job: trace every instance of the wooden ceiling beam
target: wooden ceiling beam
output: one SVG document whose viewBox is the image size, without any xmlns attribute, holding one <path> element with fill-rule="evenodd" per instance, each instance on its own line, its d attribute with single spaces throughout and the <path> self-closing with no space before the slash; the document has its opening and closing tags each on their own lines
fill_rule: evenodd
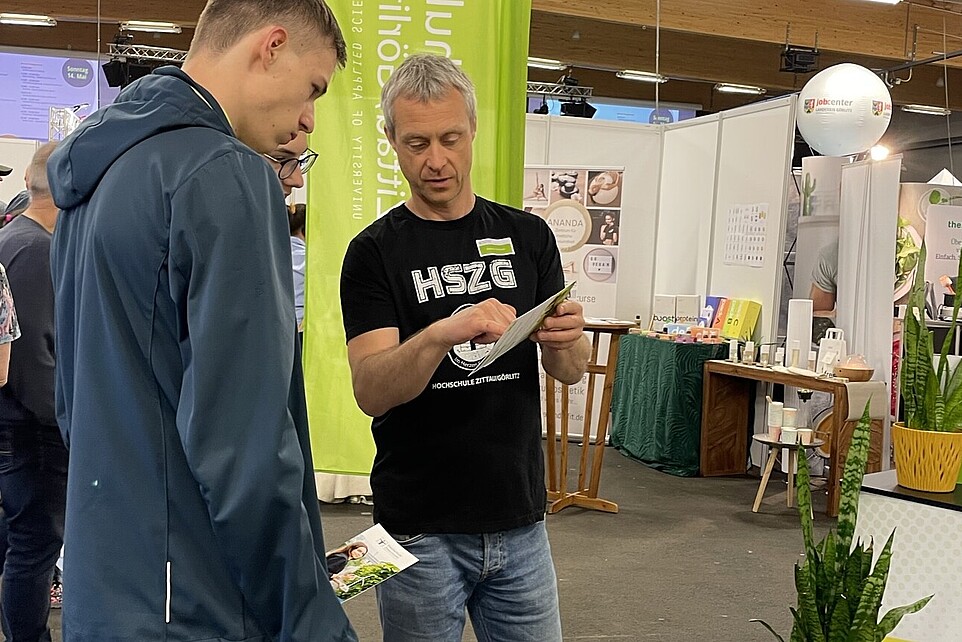
<svg viewBox="0 0 962 642">
<path fill-rule="evenodd" d="M 121 21 L 132 20 L 152 20 L 174 22 L 186 27 L 193 27 L 206 2 L 201 0 L 100 0 L 100 12 L 102 23 L 111 22 L 115 24 Z M 96 21 L 98 14 L 98 0 L 44 0 L 40 2 L 36 0 L 4 0 L 3 11 L 16 13 L 41 14 L 63 19 L 77 18 Z"/>
<path fill-rule="evenodd" d="M 708 83 L 728 82 L 760 86 L 775 94 L 800 90 L 812 75 L 779 72 L 782 45 L 684 32 L 662 31 L 659 72 L 675 79 L 699 80 Z M 530 50 L 532 56 L 561 60 L 579 69 L 576 75 L 580 77 L 583 68 L 599 67 L 608 70 L 605 74 L 613 78 L 613 71 L 620 69 L 655 70 L 655 35 L 653 30 L 631 25 L 561 16 L 539 11 L 532 15 Z M 945 104 L 944 85 L 937 84 L 944 71 L 941 66 L 916 67 L 910 81 L 892 89 L 893 100 L 900 103 Z M 822 49 L 819 61 L 819 69 L 843 62 L 851 62 L 875 69 L 888 68 L 900 63 L 896 60 L 856 55 Z M 616 92 L 612 97 L 628 97 L 636 91 L 637 82 L 615 79 L 608 87 Z M 948 72 L 949 88 L 962 86 L 962 69 L 950 68 Z M 955 95 L 950 91 L 950 108 L 962 108 L 962 95 Z M 672 93 L 679 82 L 672 81 L 660 87 L 663 92 Z M 901 72 L 900 77 L 909 78 L 908 72 Z"/>
<path fill-rule="evenodd" d="M 663 29 L 784 44 L 788 28 L 792 44 L 814 46 L 817 32 L 818 47 L 829 50 L 895 59 L 906 59 L 911 55 L 917 24 L 920 28 L 917 58 L 925 58 L 942 49 L 943 25 L 949 36 L 962 36 L 962 9 L 961 5 L 915 0 L 892 6 L 855 0 L 744 0 L 690 0 L 670 2 L 666 0 L 662 5 L 660 24 Z M 558 15 L 650 27 L 656 24 L 655 0 L 621 0 L 616 5 L 607 0 L 532 0 L 534 10 Z"/>
</svg>

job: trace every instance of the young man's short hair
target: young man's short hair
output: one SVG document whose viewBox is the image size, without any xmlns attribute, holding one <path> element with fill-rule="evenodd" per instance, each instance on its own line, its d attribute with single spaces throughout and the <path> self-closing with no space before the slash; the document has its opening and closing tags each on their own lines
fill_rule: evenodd
<svg viewBox="0 0 962 642">
<path fill-rule="evenodd" d="M 343 67 L 346 62 L 346 44 L 335 16 L 324 0 L 209 0 L 198 20 L 190 52 L 200 49 L 220 53 L 229 49 L 246 35 L 269 23 L 286 26 L 293 31 L 302 31 L 306 28 L 331 40 L 339 66 Z"/>
</svg>

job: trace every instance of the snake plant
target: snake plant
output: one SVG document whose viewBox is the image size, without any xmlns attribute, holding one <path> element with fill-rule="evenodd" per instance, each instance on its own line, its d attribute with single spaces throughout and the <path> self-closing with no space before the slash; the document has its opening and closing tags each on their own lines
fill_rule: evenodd
<svg viewBox="0 0 962 642">
<path fill-rule="evenodd" d="M 868 403 L 853 433 L 841 483 L 841 498 L 837 530 L 830 531 L 817 545 L 814 541 L 811 492 L 809 484 L 809 471 L 804 459 L 798 469 L 798 505 L 806 553 L 804 563 L 795 565 L 795 582 L 798 595 L 797 608 L 790 608 L 794 621 L 789 642 L 881 642 L 898 624 L 904 615 L 916 612 L 925 606 L 932 596 L 921 599 L 913 604 L 892 609 L 879 620 L 879 612 L 890 567 L 894 532 L 888 538 L 873 569 L 872 564 L 874 543 L 870 541 L 867 549 L 861 539 L 853 544 L 860 488 L 869 452 L 871 422 Z M 769 624 L 760 620 L 751 620 L 761 623 L 781 642 L 786 642 Z"/>
<path fill-rule="evenodd" d="M 925 290 L 924 267 L 926 263 L 926 248 L 923 242 L 913 285 L 908 301 L 904 333 L 905 352 L 902 362 L 901 391 L 904 402 L 906 426 L 913 429 L 946 432 L 962 432 L 962 366 L 949 375 L 948 360 L 948 351 L 954 340 L 962 296 L 956 295 L 953 308 L 952 320 L 941 350 L 937 370 L 934 363 L 933 337 L 925 322 Z M 962 289 L 962 257 L 960 257 L 956 287 Z"/>
</svg>

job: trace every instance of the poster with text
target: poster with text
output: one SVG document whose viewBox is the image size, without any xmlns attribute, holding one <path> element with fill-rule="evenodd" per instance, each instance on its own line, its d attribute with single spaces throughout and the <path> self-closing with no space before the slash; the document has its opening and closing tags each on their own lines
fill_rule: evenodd
<svg viewBox="0 0 962 642">
<path fill-rule="evenodd" d="M 619 268 L 619 247 L 621 235 L 624 169 L 562 166 L 529 166 L 525 168 L 523 193 L 525 210 L 543 218 L 554 234 L 559 249 L 566 284 L 576 282 L 570 297 L 582 304 L 586 319 L 609 319 L 614 316 Z M 581 436 L 583 431 L 587 376 L 569 389 L 569 436 Z M 603 386 L 599 383 L 595 385 L 594 414 L 590 430 L 594 434 Z M 603 364 L 607 349 L 607 337 L 603 337 L 599 347 L 599 359 Z M 560 421 L 560 385 L 556 389 L 556 420 Z"/>
</svg>

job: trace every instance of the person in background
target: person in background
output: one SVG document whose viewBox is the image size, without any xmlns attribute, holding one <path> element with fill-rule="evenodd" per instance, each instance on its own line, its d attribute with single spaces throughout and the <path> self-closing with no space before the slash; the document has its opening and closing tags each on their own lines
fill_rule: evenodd
<svg viewBox="0 0 962 642">
<path fill-rule="evenodd" d="M 305 185 L 304 177 L 316 161 L 318 154 L 308 147 L 306 132 L 300 132 L 295 139 L 274 149 L 270 154 L 263 154 L 279 177 L 285 197 L 289 198 L 295 188 L 301 188 Z M 306 210 L 305 205 L 291 205 L 288 209 L 292 261 L 296 319 L 299 333 L 303 332 L 304 302 L 304 280 L 306 257 L 305 232 Z"/>
<path fill-rule="evenodd" d="M 8 376 L 10 353 L 10 344 L 20 336 L 20 331 L 11 291 L 5 269 L 0 264 L 0 387 L 5 386 Z M 7 538 L 7 530 L 6 519 L 3 509 L 2 497 L 0 497 L 0 579 L 2 577 L 6 554 Z M 6 447 L 0 444 L 0 451 L 7 451 Z M 0 608 L 0 619 L 2 619 L 2 608 Z M 0 460 L 5 456 L 0 453 Z"/>
<path fill-rule="evenodd" d="M 6 206 L 2 211 L 2 217 L 0 217 L 0 229 L 25 210 L 29 205 L 29 191 L 23 190 L 14 197 Z"/>
<path fill-rule="evenodd" d="M 349 245 L 341 274 L 341 301 L 355 397 L 361 410 L 374 418 L 372 428 L 377 447 L 371 481 L 374 494 L 374 518 L 421 561 L 376 588 L 385 641 L 460 641 L 468 609 L 479 640 L 562 640 L 556 578 L 544 523 L 545 496 L 537 342 L 541 348 L 541 364 L 551 376 L 569 385 L 582 380 L 590 352 L 580 303 L 563 301 L 531 337 L 474 376 L 473 370 L 520 311 L 528 311 L 565 286 L 559 252 L 553 233 L 542 218 L 475 196 L 471 184 L 472 147 L 477 125 L 474 86 L 455 63 L 444 57 L 417 53 L 404 60 L 381 90 L 386 136 L 397 154 L 399 165 L 412 190 L 410 198 L 362 231 Z"/>
<path fill-rule="evenodd" d="M 63 618 L 64 637 L 71 642 L 189 642 L 342 642 L 357 638 L 328 581 L 320 516 L 315 487 L 294 310 L 288 228 L 282 186 L 263 156 L 313 130 L 315 104 L 346 60 L 346 45 L 335 17 L 323 0 L 209 0 L 200 16 L 183 68 L 163 67 L 127 86 L 114 103 L 87 118 L 63 143 L 51 160 L 50 174 L 55 200 L 63 210 L 51 253 L 56 296 L 58 414 L 71 455 Z"/>
<path fill-rule="evenodd" d="M 289 209 L 289 223 L 291 239 L 291 248 L 293 271 L 293 278 L 295 302 L 295 312 L 299 331 L 303 332 L 306 261 L 306 204 L 294 204 Z"/>
<path fill-rule="evenodd" d="M 0 183 L 2 183 L 4 179 L 12 173 L 13 169 L 8 166 L 0 164 Z M 0 213 L 6 208 L 7 204 L 4 200 L 0 200 Z"/>
<path fill-rule="evenodd" d="M 58 220 L 58 209 L 52 199 L 47 178 L 47 163 L 57 143 L 48 143 L 37 149 L 26 171 L 25 179 L 30 195 L 30 206 L 0 232 L 0 261 L 6 268 L 22 334 L 10 349 L 9 377 L 6 386 L 0 388 L 0 492 L 8 530 L 1 595 L 4 635 L 13 642 L 33 642 L 50 640 L 48 621 L 53 574 L 63 541 L 68 457 L 56 419 L 54 391 L 54 297 L 50 274 L 51 235 Z"/>
</svg>

